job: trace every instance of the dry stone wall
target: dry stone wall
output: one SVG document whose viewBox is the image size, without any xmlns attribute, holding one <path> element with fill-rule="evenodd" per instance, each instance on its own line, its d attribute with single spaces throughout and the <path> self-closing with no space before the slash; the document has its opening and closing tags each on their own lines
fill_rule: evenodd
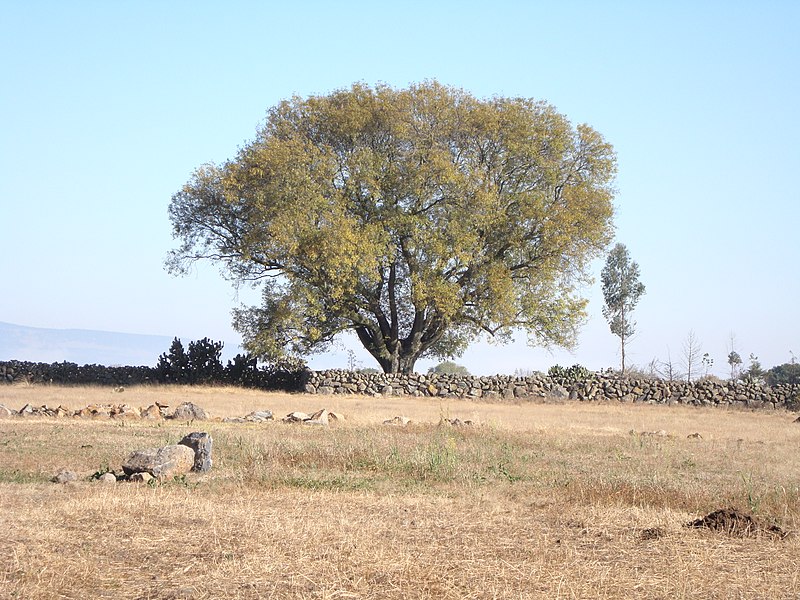
<svg viewBox="0 0 800 600">
<path fill-rule="evenodd" d="M 307 372 L 302 389 L 309 394 L 358 394 L 392 396 L 420 396 L 514 401 L 518 399 L 569 399 L 587 401 L 607 401 L 690 404 L 695 405 L 731 405 L 744 407 L 800 409 L 800 385 L 781 385 L 772 387 L 755 383 L 730 383 L 707 380 L 688 383 L 640 379 L 623 379 L 596 374 L 587 379 L 578 381 L 541 375 L 522 377 L 505 376 L 477 377 L 441 374 L 383 374 L 331 370 L 316 372 Z"/>
<path fill-rule="evenodd" d="M 611 401 L 659 403 L 677 403 L 697 405 L 727 405 L 757 408 L 783 408 L 800 411 L 800 385 L 767 386 L 755 383 L 732 383 L 706 380 L 689 383 L 642 379 L 623 379 L 597 374 L 583 380 L 566 379 L 538 374 L 527 377 L 517 377 L 501 375 L 486 377 L 440 374 L 404 374 L 363 373 L 341 370 L 305 371 L 299 379 L 299 389 L 295 387 L 296 377 L 278 381 L 265 372 L 263 384 L 247 386 L 290 391 L 304 391 L 311 394 L 356 394 L 394 396 L 418 396 L 512 401 L 524 399 L 569 399 L 587 401 Z M 33 383 L 88 384 L 119 386 L 158 383 L 158 371 L 152 367 L 109 367 L 101 365 L 77 365 L 70 363 L 35 363 L 19 361 L 0 362 L 0 383 Z"/>
</svg>

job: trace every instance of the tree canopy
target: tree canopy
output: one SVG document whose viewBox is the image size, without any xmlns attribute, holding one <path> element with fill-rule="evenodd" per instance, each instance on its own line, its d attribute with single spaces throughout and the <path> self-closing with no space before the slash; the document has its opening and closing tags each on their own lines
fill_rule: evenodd
<svg viewBox="0 0 800 600">
<path fill-rule="evenodd" d="M 483 331 L 505 342 L 515 329 L 527 330 L 531 343 L 571 346 L 586 304 L 577 291 L 587 279 L 586 264 L 600 254 L 610 239 L 616 161 L 613 149 L 592 127 L 572 124 L 547 103 L 521 98 L 478 99 L 464 91 L 431 81 L 401 89 L 360 84 L 322 96 L 294 97 L 271 108 L 255 139 L 222 165 L 204 164 L 172 199 L 169 210 L 175 238 L 181 241 L 168 260 L 168 269 L 181 274 L 194 260 L 211 259 L 236 283 L 252 281 L 262 286 L 262 305 L 234 310 L 234 323 L 250 352 L 266 358 L 323 351 L 342 331 L 351 330 L 386 372 L 410 372 L 419 357 L 456 357 Z"/>
</svg>

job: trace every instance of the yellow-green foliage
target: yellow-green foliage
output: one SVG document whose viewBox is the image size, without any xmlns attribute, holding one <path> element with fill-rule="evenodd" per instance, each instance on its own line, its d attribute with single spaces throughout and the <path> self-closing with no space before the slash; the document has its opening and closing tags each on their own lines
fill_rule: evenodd
<svg viewBox="0 0 800 600">
<path fill-rule="evenodd" d="M 453 356 L 481 330 L 503 335 L 516 327 L 527 329 L 536 342 L 570 344 L 585 303 L 575 295 L 575 284 L 584 277 L 586 265 L 610 239 L 615 162 L 614 149 L 586 124 L 574 127 L 550 105 L 528 99 L 499 97 L 483 100 L 433 81 L 403 89 L 359 84 L 324 96 L 288 99 L 272 109 L 255 139 L 223 166 L 203 166 L 173 199 L 170 208 L 175 236 L 183 241 L 169 264 L 177 271 L 198 257 L 220 261 L 233 279 L 266 278 L 263 306 L 238 312 L 234 323 L 244 334 L 250 350 L 263 355 L 319 349 L 341 331 L 351 328 L 386 371 L 409 370 L 420 355 Z"/>
</svg>

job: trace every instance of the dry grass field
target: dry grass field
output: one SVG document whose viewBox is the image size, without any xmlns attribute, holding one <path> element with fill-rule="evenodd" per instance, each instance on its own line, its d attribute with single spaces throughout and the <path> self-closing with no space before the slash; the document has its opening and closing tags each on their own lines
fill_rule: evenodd
<svg viewBox="0 0 800 600">
<path fill-rule="evenodd" d="M 271 409 L 277 417 L 297 409 L 308 413 L 323 407 L 343 414 L 347 421 L 326 428 L 283 424 L 191 423 L 33 418 L 0 420 L 0 598 L 32 599 L 437 598 L 663 598 L 800 598 L 800 481 L 800 427 L 792 413 L 639 405 L 573 403 L 488 403 L 406 398 L 331 397 L 273 394 L 229 388 L 137 387 L 116 395 L 106 388 L 38 386 L 0 386 L 0 403 L 17 410 L 26 403 L 77 408 L 93 403 L 170 404 L 191 400 L 217 416 L 242 416 L 255 409 Z M 209 431 L 215 440 L 213 471 L 153 486 L 133 483 L 102 484 L 88 478 L 95 471 L 117 468 L 130 450 L 174 443 L 190 431 Z M 719 508 L 733 508 L 789 533 L 719 531 L 685 527 L 687 523 Z M 49 482 L 62 466 L 77 471 L 85 478 L 65 486 Z M 454 427 L 438 424 L 443 417 L 474 420 L 476 427 Z M 381 424 L 395 415 L 409 416 L 413 423 L 404 428 Z"/>
</svg>

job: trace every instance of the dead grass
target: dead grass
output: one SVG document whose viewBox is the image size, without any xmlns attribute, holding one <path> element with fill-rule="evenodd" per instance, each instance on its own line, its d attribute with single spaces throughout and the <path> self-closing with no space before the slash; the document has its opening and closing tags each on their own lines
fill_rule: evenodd
<svg viewBox="0 0 800 600">
<path fill-rule="evenodd" d="M 612 404 L 498 404 L 452 401 L 283 395 L 223 388 L 133 388 L 116 395 L 105 388 L 0 387 L 0 403 L 17 409 L 26 403 L 79 407 L 102 401 L 146 406 L 157 400 L 174 406 L 188 399 L 221 416 L 240 416 L 257 409 L 271 409 L 276 415 L 325 407 L 346 415 L 345 424 L 321 428 L 279 424 L 163 423 L 36 419 L 0 421 L 0 598 L 176 598 L 797 598 L 800 594 L 800 537 L 740 537 L 684 527 L 687 523 L 718 508 L 733 507 L 787 530 L 800 530 L 800 431 L 791 414 Z M 68 467 L 86 476 L 99 469 L 117 467 L 129 450 L 175 442 L 188 431 L 209 430 L 216 440 L 213 472 L 152 488 L 133 484 L 104 485 L 86 480 L 64 486 L 47 483 L 57 468 Z M 441 416 L 473 419 L 483 425 L 471 429 L 438 426 Z M 382 420 L 402 413 L 415 421 L 408 428 L 383 427 Z M 669 436 L 640 435 L 660 430 Z M 686 439 L 696 431 L 703 439 Z"/>
</svg>

